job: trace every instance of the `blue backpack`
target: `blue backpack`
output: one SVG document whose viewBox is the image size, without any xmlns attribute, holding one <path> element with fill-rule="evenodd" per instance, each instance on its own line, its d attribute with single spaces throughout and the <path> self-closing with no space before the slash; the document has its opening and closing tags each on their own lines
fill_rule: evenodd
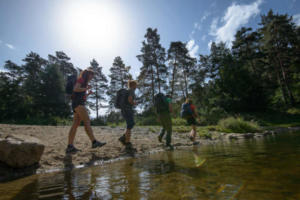
<svg viewBox="0 0 300 200">
<path fill-rule="evenodd" d="M 182 118 L 187 118 L 193 115 L 192 108 L 191 110 L 190 104 L 186 103 L 183 103 L 182 105 L 180 114 Z"/>
</svg>

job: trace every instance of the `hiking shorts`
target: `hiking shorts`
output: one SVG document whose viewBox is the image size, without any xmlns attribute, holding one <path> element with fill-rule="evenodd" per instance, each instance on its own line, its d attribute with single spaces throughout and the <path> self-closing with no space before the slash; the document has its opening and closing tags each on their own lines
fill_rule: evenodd
<svg viewBox="0 0 300 200">
<path fill-rule="evenodd" d="M 122 115 L 125 120 L 127 125 L 127 129 L 131 129 L 133 128 L 135 124 L 134 119 L 134 113 L 133 109 L 122 109 L 121 112 Z"/>
<path fill-rule="evenodd" d="M 196 125 L 197 124 L 196 120 L 192 115 L 190 118 L 189 116 L 186 120 L 188 125 Z"/>
</svg>

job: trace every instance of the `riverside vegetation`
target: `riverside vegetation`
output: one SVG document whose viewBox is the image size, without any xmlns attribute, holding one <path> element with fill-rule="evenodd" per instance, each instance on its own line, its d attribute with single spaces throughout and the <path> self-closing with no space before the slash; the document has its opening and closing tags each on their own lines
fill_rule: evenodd
<svg viewBox="0 0 300 200">
<path fill-rule="evenodd" d="M 295 25 L 291 16 L 284 14 L 276 14 L 271 10 L 266 14 L 261 16 L 261 20 L 256 30 L 244 27 L 237 31 L 231 47 L 227 44 L 212 42 L 209 55 L 199 55 L 196 59 L 190 56 L 185 43 L 180 41 L 171 42 L 167 51 L 160 43 L 160 36 L 157 29 L 148 28 L 141 46 L 141 51 L 137 58 L 141 62 L 140 72 L 137 77 L 139 83 L 137 124 L 141 126 L 158 126 L 153 109 L 154 95 L 159 92 L 171 94 L 175 116 L 173 122 L 175 131 L 186 132 L 185 122 L 179 116 L 180 106 L 186 97 L 193 99 L 200 117 L 199 124 L 203 127 L 198 127 L 200 135 L 210 129 L 225 132 L 253 132 L 262 130 L 261 126 L 265 127 L 280 126 L 299 126 L 300 116 L 299 106 L 300 98 L 300 45 L 300 27 Z M 66 125 L 70 124 L 72 114 L 69 103 L 64 90 L 68 76 L 79 73 L 80 69 L 72 64 L 71 59 L 62 51 L 57 51 L 54 56 L 49 54 L 47 59 L 43 58 L 37 53 L 31 52 L 22 60 L 23 64 L 19 65 L 9 60 L 5 62 L 4 71 L 0 71 L 0 123 L 17 124 L 58 125 Z M 133 78 L 130 72 L 131 67 L 126 65 L 120 56 L 116 56 L 112 64 L 108 78 L 102 71 L 102 67 L 94 58 L 90 64 L 96 74 L 91 84 L 93 92 L 88 101 L 88 108 L 97 115 L 92 121 L 92 125 L 100 125 L 119 126 L 123 123 L 120 114 L 113 106 L 117 90 L 126 87 L 127 81 Z"/>
</svg>

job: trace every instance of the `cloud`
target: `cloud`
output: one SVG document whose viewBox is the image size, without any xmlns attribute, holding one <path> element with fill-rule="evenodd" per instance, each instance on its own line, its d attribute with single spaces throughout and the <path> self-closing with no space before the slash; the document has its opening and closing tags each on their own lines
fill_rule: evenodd
<svg viewBox="0 0 300 200">
<path fill-rule="evenodd" d="M 212 41 L 211 39 L 208 43 L 208 50 L 212 49 L 211 48 Z"/>
<path fill-rule="evenodd" d="M 5 45 L 9 48 L 13 50 L 14 49 L 16 48 L 11 44 L 6 43 Z"/>
<path fill-rule="evenodd" d="M 194 25 L 194 29 L 199 30 L 201 29 L 201 25 L 199 23 L 195 22 Z"/>
<path fill-rule="evenodd" d="M 211 15 L 211 13 L 206 11 L 205 11 L 203 16 L 202 16 L 200 20 L 201 22 L 202 23 L 205 19 L 206 21 L 207 17 Z"/>
<path fill-rule="evenodd" d="M 217 27 L 219 18 L 214 18 L 210 26 L 210 33 L 208 34 L 212 35 L 216 35 L 215 34 L 217 31 Z"/>
<path fill-rule="evenodd" d="M 294 23 L 298 26 L 300 26 L 300 14 L 295 14 L 297 15 L 293 15 L 293 19 Z"/>
<path fill-rule="evenodd" d="M 216 42 L 222 42 L 220 41 L 227 43 L 227 45 L 231 46 L 231 42 L 234 40 L 234 36 L 237 30 L 242 26 L 248 23 L 251 17 L 253 17 L 259 14 L 260 12 L 259 6 L 261 5 L 263 1 L 261 0 L 257 0 L 251 4 L 245 5 L 238 5 L 235 3 L 228 7 L 226 12 L 224 16 L 222 17 L 221 21 L 223 25 L 219 27 L 217 26 L 218 24 L 218 20 L 217 18 L 213 19 L 212 23 L 210 27 L 210 35 L 211 35 L 215 37 Z"/>
<path fill-rule="evenodd" d="M 195 40 L 191 39 L 186 45 L 186 47 L 188 50 L 191 57 L 195 58 L 197 55 L 197 51 L 198 53 L 199 46 L 195 44 Z"/>
</svg>

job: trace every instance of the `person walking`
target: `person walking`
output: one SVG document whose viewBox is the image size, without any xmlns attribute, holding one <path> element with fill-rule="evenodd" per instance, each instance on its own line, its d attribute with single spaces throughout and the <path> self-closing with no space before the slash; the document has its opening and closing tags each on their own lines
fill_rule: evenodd
<svg viewBox="0 0 300 200">
<path fill-rule="evenodd" d="M 134 111 L 133 107 L 137 104 L 135 100 L 135 91 L 137 87 L 137 82 L 133 80 L 129 80 L 131 81 L 128 81 L 128 90 L 121 89 L 120 91 L 124 91 L 122 97 L 117 97 L 117 99 L 120 99 L 125 98 L 125 100 L 120 100 L 122 103 L 119 104 L 123 104 L 118 107 L 121 109 L 121 113 L 126 122 L 126 130 L 124 134 L 119 138 L 119 141 L 124 145 L 126 150 L 135 150 L 133 147 L 131 142 L 130 141 L 131 135 L 131 131 L 135 124 L 134 119 Z"/>
<path fill-rule="evenodd" d="M 174 149 L 172 145 L 171 146 L 172 127 L 172 122 L 171 118 L 172 108 L 171 99 L 169 95 L 165 96 L 164 94 L 160 93 L 155 96 L 155 103 L 156 112 L 158 116 L 158 120 L 160 123 L 162 127 L 160 133 L 158 137 L 159 142 L 162 142 L 165 132 L 167 132 L 166 137 L 166 147 L 168 150 L 172 150 Z"/>
<path fill-rule="evenodd" d="M 82 120 L 84 123 L 84 127 L 87 134 L 92 144 L 92 148 L 100 147 L 106 144 L 105 142 L 99 142 L 95 137 L 93 133 L 93 131 L 91 127 L 90 120 L 85 104 L 87 96 L 92 93 L 90 89 L 92 87 L 88 84 L 94 76 L 94 73 L 90 68 L 83 70 L 80 74 L 79 78 L 77 79 L 73 89 L 72 100 L 72 107 L 74 114 L 73 119 L 73 123 L 69 132 L 68 143 L 68 145 L 66 149 L 66 153 L 75 153 L 79 151 L 81 151 L 74 146 L 74 141 L 77 129 L 81 122 Z"/>
<path fill-rule="evenodd" d="M 197 111 L 196 113 L 196 108 L 192 101 L 192 100 L 187 98 L 185 102 L 182 104 L 181 111 L 181 116 L 186 119 L 188 126 L 189 124 L 192 128 L 192 129 L 189 135 L 189 139 L 193 142 L 193 145 L 196 145 L 200 143 L 196 141 L 196 137 L 197 133 L 196 128 L 197 123 L 196 120 L 198 116 Z"/>
</svg>

